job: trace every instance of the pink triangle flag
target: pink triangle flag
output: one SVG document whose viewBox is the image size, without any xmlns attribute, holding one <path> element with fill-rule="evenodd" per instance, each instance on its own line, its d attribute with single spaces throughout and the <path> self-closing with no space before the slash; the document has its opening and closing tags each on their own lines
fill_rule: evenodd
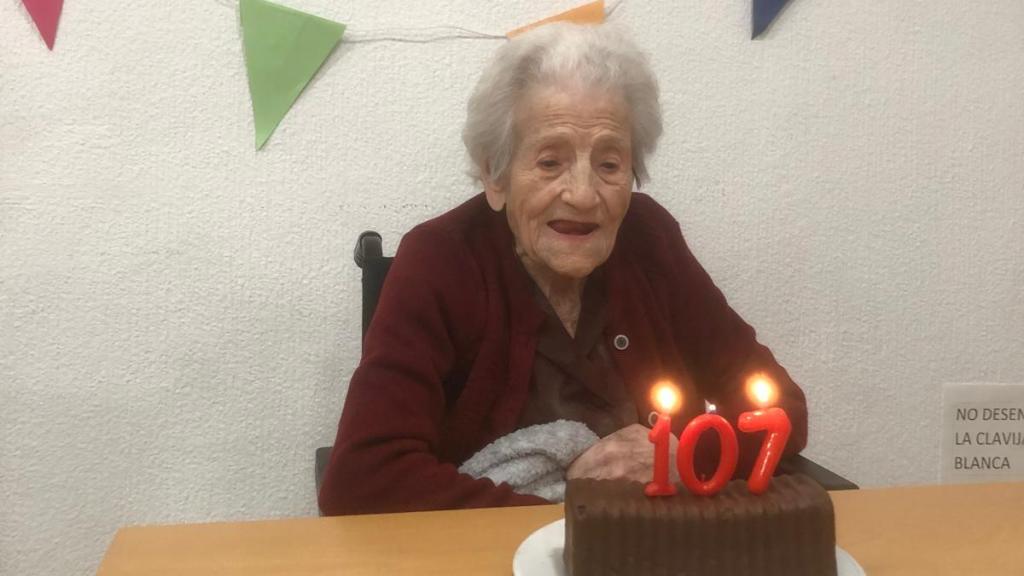
<svg viewBox="0 0 1024 576">
<path fill-rule="evenodd" d="M 63 0 L 21 0 L 28 11 L 45 42 L 50 50 L 53 49 L 57 28 L 63 5 Z"/>
</svg>

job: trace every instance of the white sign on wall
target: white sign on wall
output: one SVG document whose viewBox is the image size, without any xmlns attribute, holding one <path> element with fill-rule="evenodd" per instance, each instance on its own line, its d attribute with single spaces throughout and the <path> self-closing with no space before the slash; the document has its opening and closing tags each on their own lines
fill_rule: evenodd
<svg viewBox="0 0 1024 576">
<path fill-rule="evenodd" d="M 946 483 L 965 482 L 992 482 L 1024 480 L 1024 384 L 945 384 L 943 393 L 943 416 L 942 481 Z"/>
</svg>

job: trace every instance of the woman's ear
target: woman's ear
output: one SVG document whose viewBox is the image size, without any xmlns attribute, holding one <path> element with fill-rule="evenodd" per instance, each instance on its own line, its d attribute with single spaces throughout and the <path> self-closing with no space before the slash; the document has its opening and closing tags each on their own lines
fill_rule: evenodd
<svg viewBox="0 0 1024 576">
<path fill-rule="evenodd" d="M 485 194 L 488 204 L 495 212 L 499 212 L 505 207 L 507 190 L 503 182 L 492 177 L 490 172 L 489 167 L 485 167 L 484 173 L 481 178 L 485 188 Z"/>
</svg>

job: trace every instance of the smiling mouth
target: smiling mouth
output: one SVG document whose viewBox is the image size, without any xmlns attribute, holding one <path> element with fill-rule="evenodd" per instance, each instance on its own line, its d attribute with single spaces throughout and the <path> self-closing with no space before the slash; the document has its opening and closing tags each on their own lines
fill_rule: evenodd
<svg viewBox="0 0 1024 576">
<path fill-rule="evenodd" d="M 556 232 L 562 234 L 576 236 L 584 236 L 589 234 L 598 228 L 597 223 L 585 222 L 580 222 L 568 220 L 553 220 L 548 222 L 548 226 Z"/>
</svg>

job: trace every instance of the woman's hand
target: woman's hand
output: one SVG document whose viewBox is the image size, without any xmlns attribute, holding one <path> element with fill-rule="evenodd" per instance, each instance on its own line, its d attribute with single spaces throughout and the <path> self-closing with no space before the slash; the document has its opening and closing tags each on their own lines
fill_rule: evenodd
<svg viewBox="0 0 1024 576">
<path fill-rule="evenodd" d="M 644 482 L 651 481 L 653 474 L 654 446 L 648 439 L 650 429 L 639 424 L 632 424 L 605 437 L 592 446 L 572 463 L 567 472 L 567 479 L 585 478 L 602 479 L 614 479 L 618 478 Z M 669 464 L 671 482 L 679 482 L 675 462 L 678 440 L 674 435 L 670 435 Z"/>
</svg>

